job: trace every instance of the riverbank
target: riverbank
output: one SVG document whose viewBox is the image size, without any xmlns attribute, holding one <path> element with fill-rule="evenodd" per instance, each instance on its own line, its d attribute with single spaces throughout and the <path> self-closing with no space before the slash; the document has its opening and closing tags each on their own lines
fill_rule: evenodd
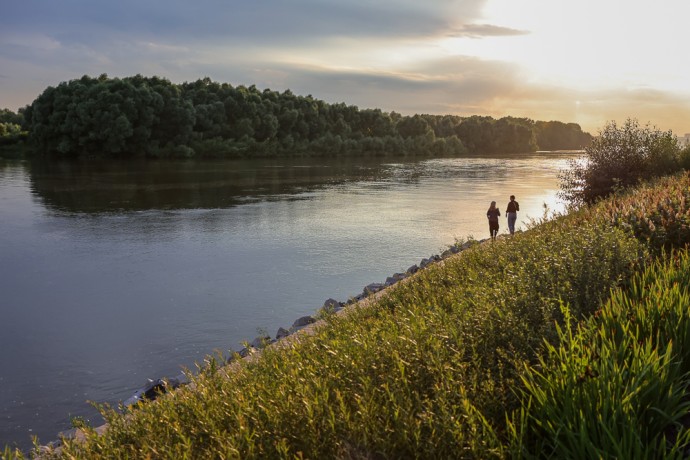
<svg viewBox="0 0 690 460">
<path fill-rule="evenodd" d="M 215 356 L 226 361 L 228 373 L 239 364 L 239 360 L 251 361 L 259 358 L 263 349 L 269 346 L 289 347 L 303 335 L 312 335 L 327 324 L 326 317 L 330 315 L 346 315 L 360 308 L 366 308 L 386 294 L 398 283 L 408 281 L 413 276 L 433 264 L 442 264 L 444 260 L 473 246 L 487 242 L 490 239 L 476 240 L 472 239 L 466 242 L 457 242 L 442 253 L 425 258 L 409 267 L 404 273 L 396 273 L 390 276 L 382 283 L 371 283 L 364 287 L 361 293 L 343 302 L 330 298 L 326 300 L 320 310 L 313 315 L 297 318 L 289 328 L 280 327 L 273 338 L 267 335 L 259 335 L 251 341 L 246 341 L 246 346 L 232 353 L 227 358 Z M 171 377 L 164 377 L 150 381 L 122 403 L 126 410 L 136 409 L 137 405 L 155 400 L 161 395 L 190 384 L 194 377 L 187 372 Z M 75 440 L 82 443 L 86 438 L 86 431 L 81 428 L 74 428 L 58 434 L 57 439 L 39 447 L 38 451 L 43 454 L 59 454 L 64 440 Z M 104 424 L 93 428 L 94 432 L 102 436 L 109 426 Z M 505 238 L 505 234 L 498 238 Z"/>
<path fill-rule="evenodd" d="M 520 235 L 491 244 L 477 245 L 425 270 L 374 301 L 368 309 L 355 309 L 348 315 L 327 315 L 325 325 L 287 347 L 266 347 L 257 360 L 240 360 L 232 373 L 222 372 L 223 367 L 212 360 L 193 380 L 194 389 L 183 388 L 142 407 L 127 417 L 106 411 L 109 428 L 102 437 L 86 428 L 84 442 L 66 441 L 62 455 L 80 458 L 125 457 L 179 458 L 183 457 L 282 458 L 300 455 L 310 458 L 367 458 L 375 453 L 389 457 L 453 458 L 459 451 L 478 458 L 502 457 L 539 444 L 531 437 L 524 437 L 532 423 L 549 423 L 546 419 L 532 418 L 525 397 L 531 388 L 525 385 L 534 369 L 546 370 L 552 351 L 579 334 L 570 321 L 601 317 L 613 289 L 626 287 L 663 247 L 681 247 L 690 242 L 689 225 L 690 180 L 682 175 L 584 210 L 543 223 Z M 649 431 L 649 424 L 640 423 L 650 443 L 644 448 L 662 452 L 665 446 L 658 442 L 670 427 L 678 427 L 676 418 Z M 649 407 L 665 407 L 667 394 L 650 392 L 656 398 Z M 594 407 L 617 407 L 589 397 L 581 401 Z M 600 419 L 583 420 L 591 430 L 603 429 Z M 602 383 L 581 367 L 585 380 Z M 628 438 L 632 444 L 638 438 L 633 430 Z M 593 435 L 585 440 L 594 445 L 598 439 Z M 671 357 L 656 356 L 659 363 Z M 636 423 L 647 420 L 642 413 Z M 675 388 L 686 388 L 681 380 Z"/>
</svg>

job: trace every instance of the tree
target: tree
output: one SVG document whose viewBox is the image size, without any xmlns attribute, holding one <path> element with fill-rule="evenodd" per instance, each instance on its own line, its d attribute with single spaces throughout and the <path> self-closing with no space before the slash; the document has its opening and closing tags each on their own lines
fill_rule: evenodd
<svg viewBox="0 0 690 460">
<path fill-rule="evenodd" d="M 610 194 L 617 189 L 635 185 L 642 180 L 670 173 L 681 168 L 680 157 L 680 148 L 676 138 L 671 131 L 664 132 L 648 125 L 640 127 L 636 119 L 628 119 L 620 128 L 615 121 L 610 121 L 586 149 L 584 158 L 579 161 L 575 160 L 570 163 L 570 168 L 560 174 L 561 186 L 560 196 L 573 204 L 591 203 Z"/>
<path fill-rule="evenodd" d="M 582 149 L 591 143 L 592 137 L 590 134 L 583 132 L 578 124 L 572 123 L 565 123 L 558 121 L 539 121 L 535 123 L 536 141 L 539 149 L 544 150 L 575 150 Z"/>
<path fill-rule="evenodd" d="M 411 117 L 406 117 L 399 121 L 397 125 L 397 130 L 400 136 L 406 139 L 412 137 L 416 137 L 425 136 L 429 132 L 433 133 L 426 120 L 421 115 L 415 115 Z"/>
<path fill-rule="evenodd" d="M 35 153 L 56 157 L 126 157 L 207 156 L 222 157 L 293 156 L 307 154 L 332 155 L 379 155 L 392 153 L 410 155 L 461 155 L 469 151 L 476 153 L 534 151 L 535 122 L 526 119 L 507 117 L 497 121 L 489 117 L 472 117 L 464 119 L 458 116 L 418 114 L 407 117 L 395 112 L 386 113 L 378 109 L 363 109 L 343 103 L 330 104 L 310 96 L 298 96 L 287 90 L 281 93 L 267 89 L 259 90 L 254 85 L 234 87 L 227 83 L 216 83 L 207 77 L 190 83 L 174 84 L 164 78 L 136 76 L 119 79 L 102 74 L 97 78 L 86 76 L 48 88 L 20 115 L 0 110 L 0 123 L 23 118 L 23 136 L 28 136 Z M 6 124 L 3 133 L 10 130 Z"/>
</svg>

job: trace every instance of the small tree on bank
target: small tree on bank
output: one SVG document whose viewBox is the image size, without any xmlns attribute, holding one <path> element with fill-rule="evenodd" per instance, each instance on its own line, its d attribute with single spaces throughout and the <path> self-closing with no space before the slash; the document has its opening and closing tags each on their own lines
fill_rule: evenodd
<svg viewBox="0 0 690 460">
<path fill-rule="evenodd" d="M 560 197 L 575 205 L 593 202 L 608 195 L 617 189 L 632 186 L 646 179 L 671 173 L 681 169 L 680 149 L 676 136 L 670 131 L 663 132 L 648 125 L 641 127 L 636 119 L 627 119 L 620 128 L 615 121 L 610 121 L 586 149 L 584 159 L 570 161 L 570 168 L 560 174 L 561 187 Z"/>
</svg>

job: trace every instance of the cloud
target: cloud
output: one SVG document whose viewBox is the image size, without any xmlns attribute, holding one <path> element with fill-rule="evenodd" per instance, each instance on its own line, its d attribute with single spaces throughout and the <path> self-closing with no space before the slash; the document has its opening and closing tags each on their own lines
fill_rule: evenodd
<svg viewBox="0 0 690 460">
<path fill-rule="evenodd" d="M 131 36 L 154 37 L 176 43 L 184 42 L 201 43 L 207 40 L 231 40 L 237 43 L 303 43 L 323 37 L 345 36 L 354 38 L 424 36 L 453 27 L 456 20 L 473 21 L 480 15 L 485 0 L 453 0 L 437 1 L 432 4 L 403 0 L 364 1 L 294 0 L 288 3 L 280 0 L 202 0 L 195 2 L 184 0 L 170 0 L 166 2 L 139 0 L 121 0 L 117 2 L 97 2 L 81 0 L 35 0 L 8 4 L 0 20 L 0 28 L 16 32 L 29 30 L 40 31 L 65 43 L 91 43 L 106 42 L 116 36 Z"/>
<path fill-rule="evenodd" d="M 425 113 L 458 113 L 461 107 L 465 113 L 476 110 L 499 94 L 508 94 L 515 91 L 518 84 L 514 76 L 518 73 L 514 67 L 505 63 L 485 61 L 468 57 L 454 57 L 454 58 L 430 60 L 424 63 L 395 70 L 346 70 L 324 66 L 301 66 L 265 62 L 252 76 L 251 81 L 260 87 L 281 90 L 290 89 L 297 94 L 310 94 L 331 103 L 343 102 L 365 108 L 379 108 L 386 111 L 396 111 L 404 114 Z M 223 71 L 219 68 L 206 67 L 208 74 L 216 74 Z"/>
<path fill-rule="evenodd" d="M 448 34 L 450 38 L 473 38 L 496 37 L 504 37 L 524 35 L 530 34 L 527 31 L 515 29 L 488 24 L 465 24 Z"/>
</svg>

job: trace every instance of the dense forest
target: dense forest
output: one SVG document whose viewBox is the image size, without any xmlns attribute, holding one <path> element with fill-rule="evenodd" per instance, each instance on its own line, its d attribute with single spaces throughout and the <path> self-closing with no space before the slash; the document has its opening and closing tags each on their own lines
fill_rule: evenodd
<svg viewBox="0 0 690 460">
<path fill-rule="evenodd" d="M 137 76 L 111 79 L 105 74 L 97 78 L 86 76 L 45 89 L 31 104 L 16 114 L 6 109 L 0 113 L 0 148 L 24 143 L 28 154 L 57 158 L 111 157 L 188 158 L 237 158 L 260 157 L 364 155 L 376 156 L 397 155 L 451 156 L 465 154 L 516 153 L 540 150 L 579 149 L 591 143 L 591 136 L 574 123 L 534 121 L 526 118 L 505 117 L 497 120 L 486 116 L 418 115 L 404 116 L 395 112 L 386 113 L 378 109 L 363 109 L 342 103 L 330 104 L 312 97 L 295 95 L 289 90 L 280 92 L 214 82 L 207 78 L 175 85 L 165 78 Z"/>
</svg>

